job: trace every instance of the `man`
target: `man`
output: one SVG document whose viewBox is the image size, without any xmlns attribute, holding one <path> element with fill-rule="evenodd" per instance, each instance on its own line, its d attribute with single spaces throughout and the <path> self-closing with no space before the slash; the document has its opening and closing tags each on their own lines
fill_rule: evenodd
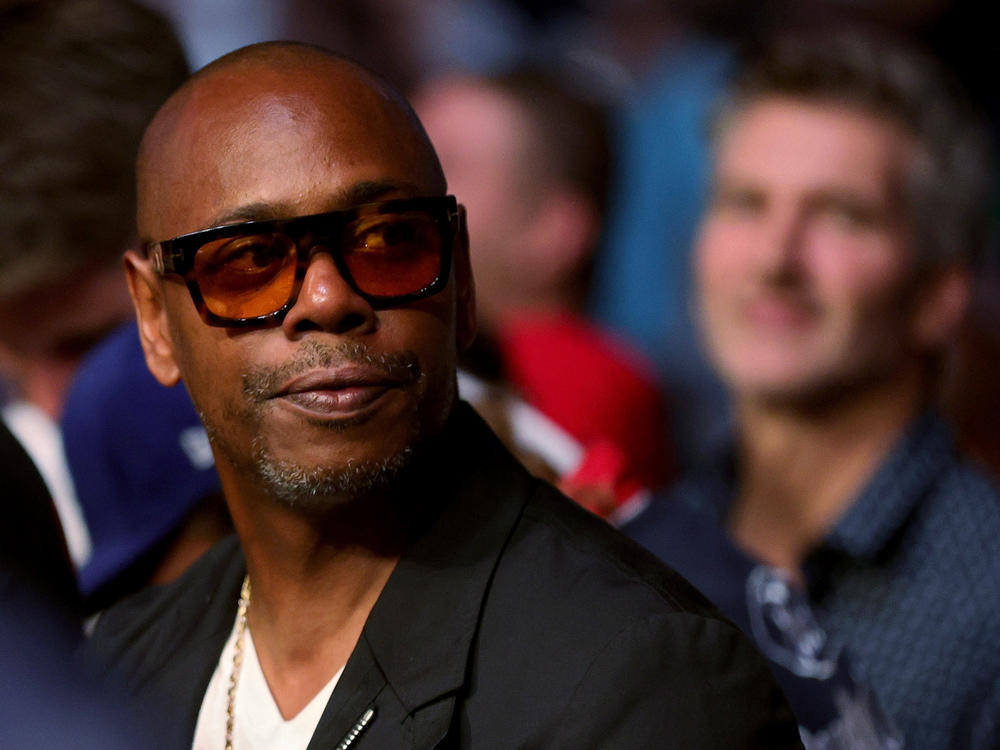
<svg viewBox="0 0 1000 750">
<path fill-rule="evenodd" d="M 583 311 L 609 190 L 609 139 L 604 113 L 594 102 L 586 101 L 558 77 L 529 66 L 488 77 L 448 76 L 427 83 L 415 96 L 415 107 L 435 147 L 453 190 L 469 209 L 471 256 L 476 285 L 479 332 L 473 350 L 463 358 L 463 369 L 488 380 L 503 381 L 581 444 L 578 459 L 561 473 L 563 490 L 605 517 L 640 495 L 639 488 L 661 486 L 667 476 L 663 405 L 656 384 L 638 356 L 586 319 Z M 588 483 L 587 477 L 600 462 L 617 464 L 617 472 L 605 472 L 599 483 Z"/>
<path fill-rule="evenodd" d="M 942 360 L 966 305 L 973 257 L 982 245 L 988 184 L 980 132 L 929 61 L 884 39 L 829 35 L 779 42 L 740 78 L 718 121 L 713 197 L 697 241 L 695 266 L 700 318 L 708 350 L 731 391 L 739 424 L 731 451 L 715 469 L 688 482 L 633 523 L 630 531 L 736 617 L 758 625 L 777 592 L 802 590 L 815 610 L 821 630 L 808 627 L 782 645 L 765 626 L 752 631 L 768 657 L 805 676 L 827 634 L 832 640 L 831 666 L 840 647 L 869 682 L 910 748 L 995 747 L 999 737 L 1000 657 L 990 645 L 1000 633 L 1000 548 L 1000 495 L 986 479 L 955 456 L 949 432 L 932 407 Z M 768 571 L 744 577 L 711 542 L 698 547 L 693 516 L 722 528 L 740 553 L 782 571 L 774 585 L 754 585 L 755 577 L 775 581 Z M 843 736 L 859 718 L 834 694 L 830 703 L 841 711 L 840 725 L 822 725 L 823 732 Z"/>
<path fill-rule="evenodd" d="M 694 592 L 600 522 L 525 473 L 455 395 L 455 362 L 475 331 L 463 211 L 449 197 L 436 157 L 414 115 L 399 95 L 362 68 L 317 48 L 278 42 L 244 48 L 201 70 L 163 106 L 144 137 L 138 165 L 139 229 L 147 253 L 128 252 L 126 264 L 148 366 L 165 386 L 183 380 L 205 424 L 238 538 L 213 549 L 175 584 L 143 593 L 101 617 L 92 645 L 136 693 L 170 716 L 168 735 L 173 747 L 539 747 L 756 747 L 794 744 L 794 730 L 763 667 L 730 625 L 714 617 Z"/>
<path fill-rule="evenodd" d="M 45 481 L 57 509 L 66 546 L 75 565 L 82 565 L 90 554 L 90 542 L 65 464 L 57 422 L 71 378 L 86 351 L 132 314 L 120 267 L 120 254 L 134 240 L 134 160 L 141 134 L 159 105 L 188 75 L 184 54 L 170 26 L 160 15 L 130 0 L 12 0 L 0 6 L 0 417 L 31 457 Z"/>
</svg>

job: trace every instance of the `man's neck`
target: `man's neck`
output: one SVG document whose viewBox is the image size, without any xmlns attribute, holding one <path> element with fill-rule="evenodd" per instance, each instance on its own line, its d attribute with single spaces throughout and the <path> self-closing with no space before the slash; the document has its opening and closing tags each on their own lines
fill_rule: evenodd
<svg viewBox="0 0 1000 750">
<path fill-rule="evenodd" d="M 248 619 L 261 667 L 276 703 L 285 719 L 295 716 L 345 663 L 356 645 L 366 621 L 401 554 L 406 535 L 405 524 L 380 501 L 366 506 L 359 502 L 320 517 L 267 502 L 230 502 L 235 525 L 243 546 L 252 587 Z"/>
<path fill-rule="evenodd" d="M 889 452 L 903 430 L 926 400 L 922 374 L 916 370 L 899 377 L 873 384 L 821 408 L 797 408 L 743 400 L 737 405 L 740 432 L 738 493 L 726 522 L 735 541 L 757 558 L 797 575 L 803 561 L 854 501 Z"/>
</svg>

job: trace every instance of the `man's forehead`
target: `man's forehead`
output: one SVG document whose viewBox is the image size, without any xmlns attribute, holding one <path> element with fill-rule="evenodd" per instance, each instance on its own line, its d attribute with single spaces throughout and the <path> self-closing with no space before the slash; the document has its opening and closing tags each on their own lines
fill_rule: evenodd
<svg viewBox="0 0 1000 750">
<path fill-rule="evenodd" d="M 163 109 L 147 133 L 139 163 L 140 230 L 147 239 L 164 239 L 163 233 L 180 233 L 209 226 L 212 216 L 238 209 L 243 203 L 290 202 L 348 188 L 354 181 L 412 184 L 414 193 L 433 194 L 444 190 L 435 155 L 407 105 L 393 92 L 355 66 L 335 60 L 316 65 L 272 67 L 259 62 L 233 66 L 202 77 Z"/>
<path fill-rule="evenodd" d="M 902 126 L 882 116 L 844 103 L 776 96 L 753 101 L 736 113 L 721 135 L 716 152 L 716 178 L 772 174 L 776 177 L 826 178 L 865 182 L 891 178 L 909 153 L 911 140 Z"/>
</svg>

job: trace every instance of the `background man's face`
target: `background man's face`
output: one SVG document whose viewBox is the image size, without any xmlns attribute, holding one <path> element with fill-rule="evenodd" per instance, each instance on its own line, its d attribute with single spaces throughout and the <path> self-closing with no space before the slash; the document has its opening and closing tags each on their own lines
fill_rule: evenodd
<svg viewBox="0 0 1000 750">
<path fill-rule="evenodd" d="M 450 79 L 432 85 L 415 99 L 415 106 L 440 158 L 451 190 L 468 209 L 474 274 L 477 284 L 477 298 L 483 317 L 495 319 L 499 310 L 510 305 L 510 290 L 532 285 L 532 278 L 542 272 L 532 246 L 525 240 L 539 194 L 547 186 L 546 176 L 531 168 L 533 134 L 529 118 L 516 101 L 473 81 Z"/>
<path fill-rule="evenodd" d="M 160 282 L 164 294 L 166 338 L 179 371 L 211 434 L 225 483 L 226 471 L 255 471 L 272 485 L 272 493 L 297 503 L 311 493 L 362 492 L 384 466 L 398 463 L 415 440 L 440 428 L 453 401 L 456 352 L 456 281 L 436 296 L 404 306 L 376 311 L 346 285 L 327 253 L 314 254 L 298 299 L 280 326 L 251 330 L 208 327 L 199 317 L 184 285 L 170 279 Z M 347 207 L 376 199 L 430 194 L 441 189 L 412 124 L 385 99 L 348 76 L 331 80 L 327 72 L 282 74 L 253 69 L 240 76 L 220 76 L 203 83 L 185 105 L 176 129 L 166 138 L 146 183 L 140 182 L 140 228 L 143 235 L 163 239 L 228 221 L 303 215 Z"/>
<path fill-rule="evenodd" d="M 892 372 L 909 352 L 912 265 L 906 233 L 900 219 L 899 186 L 912 147 L 904 132 L 893 123 L 845 107 L 781 98 L 766 98 L 753 103 L 734 117 L 718 146 L 714 199 L 703 221 L 696 248 L 696 275 L 700 298 L 699 312 L 705 340 L 718 369 L 739 397 L 804 400 Z"/>
<path fill-rule="evenodd" d="M 84 356 L 107 335 L 133 314 L 126 286 L 122 277 L 120 261 L 111 263 L 93 263 L 59 281 L 26 290 L 20 294 L 0 300 L 0 379 L 9 379 L 15 388 L 15 395 L 39 407 L 54 419 L 58 419 L 77 369 Z"/>
</svg>

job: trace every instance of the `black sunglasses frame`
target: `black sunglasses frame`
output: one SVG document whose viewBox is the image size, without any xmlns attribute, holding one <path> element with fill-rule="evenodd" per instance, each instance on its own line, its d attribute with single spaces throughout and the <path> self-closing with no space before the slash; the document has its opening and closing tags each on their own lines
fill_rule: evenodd
<svg viewBox="0 0 1000 750">
<path fill-rule="evenodd" d="M 284 219 L 245 222 L 214 227 L 186 234 L 159 242 L 146 243 L 142 249 L 151 261 L 154 272 L 160 276 L 173 275 L 182 277 L 201 317 L 209 325 L 224 327 L 260 326 L 279 322 L 296 302 L 308 266 L 311 249 L 319 244 L 327 247 L 340 274 L 352 290 L 374 307 L 379 309 L 419 300 L 436 294 L 446 286 L 450 274 L 453 241 L 459 230 L 460 215 L 456 197 L 443 196 L 394 199 L 359 205 L 349 209 Z M 217 315 L 208 309 L 194 271 L 194 260 L 198 249 L 212 241 L 257 233 L 285 234 L 295 242 L 297 250 L 295 280 L 289 298 L 281 308 L 265 315 L 247 318 L 229 318 Z M 369 294 L 358 287 L 345 262 L 339 241 L 340 234 L 344 227 L 361 217 L 413 211 L 427 212 L 441 233 L 440 267 L 435 279 L 423 288 L 403 295 L 383 296 Z"/>
</svg>

